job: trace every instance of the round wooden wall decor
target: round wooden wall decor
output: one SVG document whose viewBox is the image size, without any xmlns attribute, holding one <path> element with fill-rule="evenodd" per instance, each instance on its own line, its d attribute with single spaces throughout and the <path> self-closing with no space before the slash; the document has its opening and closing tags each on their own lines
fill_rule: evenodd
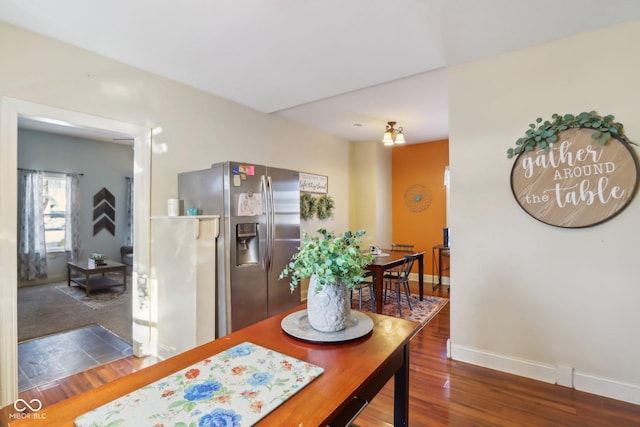
<svg viewBox="0 0 640 427">
<path fill-rule="evenodd" d="M 404 202 L 407 207 L 411 212 L 418 213 L 423 211 L 429 208 L 432 202 L 432 194 L 429 188 L 423 185 L 419 184 L 415 184 L 408 187 L 404 195 Z"/>
<path fill-rule="evenodd" d="M 621 212 L 632 200 L 638 187 L 639 175 L 638 161 L 634 152 L 628 143 L 616 137 L 611 137 L 603 146 L 593 141 L 593 129 L 579 128 L 572 128 L 557 133 L 558 138 L 549 151 L 538 148 L 520 153 L 514 163 L 511 173 L 511 186 L 514 196 L 519 204 L 529 215 L 546 224 L 567 228 L 589 227 L 606 221 Z"/>
</svg>

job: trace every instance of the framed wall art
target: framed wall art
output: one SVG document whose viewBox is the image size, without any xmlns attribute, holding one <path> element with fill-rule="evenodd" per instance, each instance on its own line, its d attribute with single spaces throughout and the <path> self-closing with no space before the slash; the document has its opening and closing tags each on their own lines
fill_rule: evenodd
<svg viewBox="0 0 640 427">
<path fill-rule="evenodd" d="M 543 127 L 552 122 L 544 122 L 540 128 L 533 126 L 528 134 L 532 139 L 519 140 L 518 149 L 509 151 L 510 156 L 517 154 L 511 173 L 511 190 L 520 207 L 537 220 L 550 225 L 566 228 L 588 227 L 604 222 L 620 213 L 631 201 L 636 193 L 639 180 L 639 168 L 635 150 L 623 134 L 621 124 L 613 122 L 613 116 L 607 116 L 607 121 L 593 112 L 575 116 L 567 115 L 554 126 Z M 593 126 L 586 126 L 590 121 L 605 122 L 607 129 L 598 129 Z M 566 122 L 577 123 L 569 127 Z"/>
<path fill-rule="evenodd" d="M 326 176 L 300 172 L 300 192 L 327 194 L 328 190 L 328 177 Z"/>
</svg>

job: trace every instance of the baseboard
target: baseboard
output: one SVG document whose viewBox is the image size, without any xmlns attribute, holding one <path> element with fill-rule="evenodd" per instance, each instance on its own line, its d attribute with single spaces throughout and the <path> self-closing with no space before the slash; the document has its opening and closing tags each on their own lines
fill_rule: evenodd
<svg viewBox="0 0 640 427">
<path fill-rule="evenodd" d="M 631 403 L 640 405 L 640 384 L 636 384 L 598 376 L 580 372 L 574 372 L 574 376 L 573 380 L 575 389 L 578 390 Z"/>
<path fill-rule="evenodd" d="M 67 275 L 57 275 L 55 276 L 51 276 L 43 279 L 39 279 L 28 281 L 22 281 L 18 282 L 18 287 L 24 287 L 33 286 L 52 283 L 62 282 L 67 280 Z"/>
<path fill-rule="evenodd" d="M 464 362 L 500 371 L 533 379 L 549 383 L 555 383 L 556 377 L 555 368 L 541 363 L 499 354 L 451 343 L 451 359 Z"/>
<path fill-rule="evenodd" d="M 434 284 L 438 282 L 438 277 L 436 276 L 424 274 L 423 277 L 423 281 L 426 287 L 427 286 L 434 286 Z M 442 279 L 441 284 L 447 286 L 451 285 L 450 284 L 450 278 L 446 276 L 443 276 Z M 412 281 L 418 281 L 419 276 L 418 273 L 410 273 L 409 279 Z"/>
<path fill-rule="evenodd" d="M 557 381 L 561 378 L 567 374 L 567 365 L 548 365 L 537 362 L 499 354 L 456 344 L 450 344 L 450 355 L 451 359 L 476 365 L 520 376 L 553 384 L 565 386 Z M 640 384 L 635 384 L 598 376 L 582 372 L 571 370 L 572 378 L 564 382 L 573 383 L 573 389 L 601 396 L 636 404 L 640 404 Z"/>
</svg>

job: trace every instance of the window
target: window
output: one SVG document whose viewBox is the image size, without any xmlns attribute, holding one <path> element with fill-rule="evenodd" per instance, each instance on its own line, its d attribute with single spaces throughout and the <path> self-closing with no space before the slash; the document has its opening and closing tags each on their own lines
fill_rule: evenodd
<svg viewBox="0 0 640 427">
<path fill-rule="evenodd" d="M 43 189 L 45 206 L 44 215 L 46 252 L 63 252 L 65 248 L 66 211 L 67 203 L 66 178 L 64 174 L 53 174 L 49 173 L 44 175 Z"/>
</svg>

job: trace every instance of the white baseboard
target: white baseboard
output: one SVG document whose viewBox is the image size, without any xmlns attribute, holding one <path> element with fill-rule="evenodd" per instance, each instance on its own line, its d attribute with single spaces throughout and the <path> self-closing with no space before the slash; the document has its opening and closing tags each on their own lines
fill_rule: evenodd
<svg viewBox="0 0 640 427">
<path fill-rule="evenodd" d="M 556 375 L 554 367 L 531 361 L 512 357 L 477 349 L 451 343 L 451 359 L 464 362 L 496 370 L 530 378 L 549 383 L 555 383 Z"/>
<path fill-rule="evenodd" d="M 548 365 L 537 362 L 499 354 L 455 344 L 450 344 L 450 354 L 451 359 L 476 365 L 520 376 L 553 384 L 563 385 L 573 383 L 573 389 L 601 396 L 636 404 L 640 404 L 640 384 L 635 384 L 572 370 L 572 379 L 565 378 L 570 370 L 567 365 Z"/>
<path fill-rule="evenodd" d="M 576 371 L 573 378 L 574 388 L 578 390 L 631 403 L 640 405 L 640 384 L 635 384 L 609 378 L 601 377 L 582 372 Z"/>
<path fill-rule="evenodd" d="M 438 277 L 436 276 L 424 274 L 423 277 L 423 281 L 425 285 L 425 287 L 432 286 L 438 281 Z M 451 285 L 450 284 L 450 278 L 446 276 L 444 276 L 443 275 L 441 284 L 447 286 Z M 419 276 L 418 273 L 410 273 L 409 279 L 412 281 L 418 281 Z"/>
</svg>

